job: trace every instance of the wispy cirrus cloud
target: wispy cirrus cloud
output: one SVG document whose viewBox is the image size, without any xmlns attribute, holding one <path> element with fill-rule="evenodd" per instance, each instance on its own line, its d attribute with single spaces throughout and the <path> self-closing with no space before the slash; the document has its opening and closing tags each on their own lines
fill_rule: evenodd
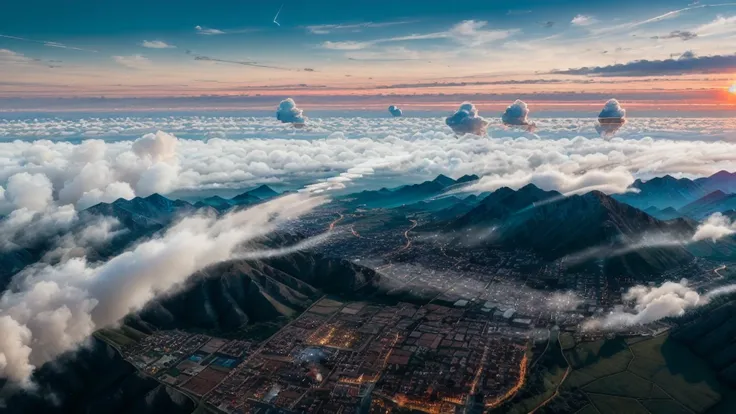
<svg viewBox="0 0 736 414">
<path fill-rule="evenodd" d="M 368 48 L 376 45 L 388 43 L 424 40 L 445 39 L 449 39 L 461 44 L 468 46 L 478 46 L 496 41 L 505 39 L 519 32 L 519 29 L 495 30 L 486 28 L 488 24 L 486 21 L 469 20 L 465 20 L 453 26 L 449 29 L 445 31 L 409 35 L 363 41 L 339 41 L 337 42 L 327 41 L 321 44 L 323 48 L 335 50 L 359 50 Z"/>
<path fill-rule="evenodd" d="M 141 44 L 141 46 L 148 48 L 159 49 L 176 48 L 176 46 L 172 45 L 160 40 L 144 40 Z"/>
<path fill-rule="evenodd" d="M 258 29 L 253 28 L 233 29 L 222 29 L 210 28 L 198 25 L 194 27 L 197 34 L 204 35 L 216 35 L 235 34 L 248 33 L 257 31 Z"/>
<path fill-rule="evenodd" d="M 303 26 L 310 34 L 324 35 L 339 32 L 358 32 L 366 29 L 381 28 L 386 27 L 406 24 L 415 22 L 414 21 L 406 21 L 384 22 L 369 22 L 346 24 L 333 24 L 313 25 Z"/>
<path fill-rule="evenodd" d="M 594 24 L 598 22 L 598 20 L 591 16 L 587 15 L 578 14 L 572 19 L 570 23 L 573 25 L 578 26 L 588 26 Z"/>
<path fill-rule="evenodd" d="M 48 41 L 36 40 L 22 37 L 7 35 L 0 34 L 0 38 L 3 38 L 32 43 L 41 44 L 45 46 L 50 47 L 65 49 L 81 51 L 94 52 L 98 52 L 95 50 L 89 49 L 71 46 L 61 43 L 52 41 Z"/>
<path fill-rule="evenodd" d="M 147 68 L 151 66 L 151 60 L 139 54 L 134 55 L 124 56 L 113 56 L 112 59 L 117 63 L 128 68 L 133 69 L 143 69 Z"/>
</svg>

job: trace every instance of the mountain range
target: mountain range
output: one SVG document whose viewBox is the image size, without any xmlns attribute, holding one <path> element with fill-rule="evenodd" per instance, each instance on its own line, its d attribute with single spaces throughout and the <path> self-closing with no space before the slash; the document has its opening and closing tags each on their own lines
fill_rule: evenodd
<svg viewBox="0 0 736 414">
<path fill-rule="evenodd" d="M 720 171 L 710 176 L 693 180 L 685 178 L 678 179 L 668 175 L 645 181 L 637 180 L 630 186 L 638 191 L 613 196 L 618 200 L 643 210 L 652 207 L 662 210 L 670 207 L 679 210 L 691 203 L 716 191 L 727 193 L 736 193 L 736 174 L 725 171 Z"/>
<path fill-rule="evenodd" d="M 424 182 L 419 184 L 407 185 L 390 189 L 386 188 L 382 188 L 378 190 L 368 190 L 342 197 L 342 201 L 352 206 L 372 208 L 391 208 L 421 202 L 440 195 L 454 188 L 459 188 L 462 186 L 479 179 L 478 175 L 465 175 L 456 180 L 444 175 L 439 175 L 433 180 Z"/>
</svg>

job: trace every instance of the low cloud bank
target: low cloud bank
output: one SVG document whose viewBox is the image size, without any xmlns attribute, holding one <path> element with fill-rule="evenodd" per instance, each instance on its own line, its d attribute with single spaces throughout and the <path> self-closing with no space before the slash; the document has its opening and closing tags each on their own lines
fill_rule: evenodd
<svg viewBox="0 0 736 414">
<path fill-rule="evenodd" d="M 692 238 L 693 241 L 710 240 L 714 242 L 724 237 L 736 234 L 736 221 L 732 221 L 721 213 L 717 212 L 708 217 L 705 221 L 698 226 L 696 231 Z"/>
<path fill-rule="evenodd" d="M 28 386 L 34 369 L 54 359 L 61 354 L 81 346 L 94 331 L 104 327 L 114 326 L 129 313 L 140 310 L 150 301 L 160 296 L 174 293 L 196 272 L 208 266 L 240 256 L 252 258 L 285 254 L 294 250 L 287 248 L 281 251 L 242 252 L 243 244 L 274 231 L 278 226 L 307 212 L 327 200 L 309 193 L 300 193 L 282 197 L 247 210 L 230 214 L 221 218 L 199 215 L 184 218 L 160 236 L 144 242 L 102 264 L 89 263 L 85 257 L 72 257 L 55 265 L 37 264 L 20 273 L 13 281 L 15 289 L 4 293 L 0 299 L 0 331 L 4 332 L 0 340 L 0 377 Z M 295 248 L 314 245 L 314 242 L 305 242 Z M 85 235 L 93 240 L 97 235 Z"/>
<path fill-rule="evenodd" d="M 519 189 L 528 184 L 532 184 L 544 190 L 556 190 L 566 196 L 585 193 L 592 191 L 599 191 L 609 194 L 625 193 L 634 181 L 633 175 L 624 168 L 617 168 L 610 171 L 596 170 L 586 171 L 581 174 L 566 173 L 556 169 L 542 168 L 530 173 L 519 173 L 500 175 L 488 175 L 483 177 L 474 184 L 457 190 L 457 192 L 477 192 L 494 191 L 502 187 L 508 187 L 512 189 Z"/>
<path fill-rule="evenodd" d="M 484 135 L 489 122 L 477 114 L 478 110 L 471 102 L 464 102 L 456 112 L 445 120 L 446 124 L 457 134 L 469 134 Z"/>
<path fill-rule="evenodd" d="M 633 305 L 629 310 L 617 309 L 603 317 L 589 320 L 582 326 L 587 330 L 618 330 L 637 325 L 641 325 L 657 321 L 667 317 L 674 317 L 683 315 L 686 310 L 705 304 L 708 300 L 686 285 L 688 280 L 684 279 L 679 282 L 666 282 L 659 287 L 637 286 L 632 287 L 623 296 L 624 301 Z"/>
<path fill-rule="evenodd" d="M 290 123 L 296 126 L 305 124 L 306 118 L 303 114 L 302 110 L 296 107 L 295 101 L 292 98 L 288 98 L 282 101 L 281 101 L 277 109 L 276 118 L 283 123 Z"/>
</svg>

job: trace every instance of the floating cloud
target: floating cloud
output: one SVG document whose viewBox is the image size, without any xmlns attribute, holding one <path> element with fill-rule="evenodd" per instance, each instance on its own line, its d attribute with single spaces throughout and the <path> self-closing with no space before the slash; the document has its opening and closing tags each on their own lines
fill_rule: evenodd
<svg viewBox="0 0 736 414">
<path fill-rule="evenodd" d="M 114 56 L 112 57 L 114 61 L 121 65 L 131 69 L 143 69 L 147 68 L 151 66 L 151 61 L 147 58 L 139 54 L 134 55 L 126 56 Z"/>
<path fill-rule="evenodd" d="M 708 217 L 705 221 L 698 226 L 695 233 L 692 238 L 693 241 L 700 241 L 709 239 L 714 242 L 724 237 L 732 235 L 736 233 L 736 222 L 732 222 L 730 219 L 719 212 L 717 212 Z"/>
<path fill-rule="evenodd" d="M 593 330 L 618 330 L 637 325 L 641 325 L 657 321 L 663 318 L 681 316 L 688 309 L 707 303 L 707 299 L 701 296 L 695 291 L 687 286 L 687 280 L 683 279 L 680 283 L 672 282 L 666 282 L 659 287 L 637 286 L 632 287 L 623 297 L 624 301 L 633 303 L 633 307 L 629 311 L 622 309 L 617 309 L 602 318 L 588 320 L 584 325 L 584 329 Z"/>
<path fill-rule="evenodd" d="M 613 77 L 639 77 L 696 74 L 731 73 L 736 66 L 736 55 L 715 55 L 709 56 L 696 57 L 689 59 L 645 60 L 634 61 L 626 63 L 606 66 L 588 67 L 551 71 L 554 74 Z"/>
<path fill-rule="evenodd" d="M 586 193 L 592 191 L 600 191 L 608 194 L 625 193 L 634 181 L 632 174 L 624 168 L 616 168 L 609 171 L 595 170 L 587 171 L 581 174 L 572 174 L 563 172 L 556 169 L 549 169 L 545 167 L 530 173 L 520 172 L 502 175 L 494 174 L 481 177 L 477 182 L 471 185 L 457 190 L 459 192 L 477 192 L 494 191 L 502 187 L 508 187 L 514 189 L 519 189 L 529 184 L 533 184 L 541 189 L 549 191 L 553 190 L 561 193 L 565 196 Z"/>
<path fill-rule="evenodd" d="M 687 31 L 675 30 L 666 35 L 658 36 L 653 36 L 652 39 L 679 39 L 685 41 L 691 40 L 697 37 L 697 33 L 691 32 L 692 31 Z"/>
<path fill-rule="evenodd" d="M 397 117 L 398 117 L 402 116 L 403 112 L 402 111 L 399 107 L 395 105 L 391 105 L 388 109 L 392 116 Z"/>
<path fill-rule="evenodd" d="M 529 109 L 526 103 L 517 99 L 516 101 L 507 107 L 501 118 L 503 123 L 508 126 L 518 126 L 533 127 L 534 123 L 528 120 Z"/>
<path fill-rule="evenodd" d="M 160 236 L 144 242 L 102 264 L 91 264 L 84 258 L 71 258 L 56 265 L 38 264 L 17 275 L 13 282 L 16 289 L 4 293 L 0 299 L 0 328 L 3 334 L 0 340 L 0 376 L 28 386 L 33 370 L 63 353 L 81 346 L 95 330 L 115 325 L 128 314 L 142 309 L 147 303 L 157 297 L 175 292 L 196 272 L 208 266 L 248 253 L 238 250 L 244 243 L 272 232 L 280 225 L 309 211 L 326 200 L 308 193 L 299 193 L 278 198 L 247 210 L 230 214 L 218 219 L 203 215 L 184 218 Z M 270 256 L 275 251 L 265 251 L 263 255 Z"/>
<path fill-rule="evenodd" d="M 141 46 L 148 48 L 158 49 L 175 48 L 177 47 L 172 45 L 171 45 L 163 41 L 157 40 L 148 41 L 150 40 L 144 40 L 141 44 Z"/>
<path fill-rule="evenodd" d="M 590 16 L 578 14 L 571 20 L 571 24 L 573 25 L 580 26 L 588 26 L 593 24 L 597 22 L 598 21 L 594 18 Z"/>
<path fill-rule="evenodd" d="M 198 25 L 194 27 L 196 28 L 195 29 L 198 34 L 205 35 L 221 35 L 226 33 L 227 32 L 218 29 L 210 28 L 206 28 Z"/>
<path fill-rule="evenodd" d="M 276 115 L 276 119 L 284 123 L 291 123 L 297 126 L 302 126 L 306 123 L 306 118 L 303 114 L 302 110 L 296 107 L 295 101 L 291 98 L 288 98 L 282 101 L 281 101 L 277 109 Z"/>
<path fill-rule="evenodd" d="M 598 122 L 596 125 L 596 129 L 601 136 L 609 137 L 615 134 L 626 122 L 626 111 L 616 99 L 611 99 L 606 102 L 598 117 Z"/>
<path fill-rule="evenodd" d="M 446 118 L 445 123 L 457 134 L 471 134 L 480 135 L 484 134 L 489 122 L 483 118 L 479 116 L 476 108 L 471 102 L 465 102 L 460 107 L 452 116 Z"/>
</svg>

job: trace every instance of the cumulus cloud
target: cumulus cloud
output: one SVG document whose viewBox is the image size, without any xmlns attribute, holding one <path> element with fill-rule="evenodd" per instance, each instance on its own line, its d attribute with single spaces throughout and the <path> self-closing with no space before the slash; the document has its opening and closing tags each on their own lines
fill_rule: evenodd
<svg viewBox="0 0 736 414">
<path fill-rule="evenodd" d="M 395 105 L 392 105 L 388 107 L 388 111 L 390 112 L 392 116 L 397 117 L 399 117 L 403 115 L 402 109 Z"/>
<path fill-rule="evenodd" d="M 516 101 L 507 107 L 501 118 L 503 123 L 508 126 L 524 126 L 529 128 L 527 129 L 532 129 L 535 124 L 528 120 L 529 109 L 526 103 L 517 99 Z"/>
<path fill-rule="evenodd" d="M 280 121 L 284 123 L 291 123 L 297 126 L 302 126 L 306 123 L 306 118 L 303 114 L 302 110 L 296 107 L 295 101 L 291 98 L 288 98 L 280 102 L 279 106 L 277 107 L 276 118 Z"/>
<path fill-rule="evenodd" d="M 157 297 L 175 292 L 196 272 L 210 265 L 242 255 L 257 256 L 243 247 L 244 243 L 269 233 L 287 221 L 302 215 L 326 200 L 308 193 L 300 193 L 282 197 L 246 210 L 230 214 L 218 219 L 202 215 L 184 218 L 160 236 L 144 242 L 104 263 L 90 264 L 84 257 L 72 258 L 56 265 L 38 264 L 22 272 L 14 280 L 15 289 L 4 293 L 0 299 L 0 327 L 3 333 L 0 343 L 0 376 L 22 384 L 28 384 L 35 369 L 63 353 L 77 348 L 97 329 L 116 325 L 127 314 L 140 310 L 150 301 Z M 270 255 L 275 253 L 269 250 L 263 254 Z"/>
<path fill-rule="evenodd" d="M 160 40 L 154 40 L 150 41 L 148 40 L 144 40 L 141 44 L 141 46 L 148 48 L 158 49 L 175 48 L 177 47 L 172 45 Z"/>
<path fill-rule="evenodd" d="M 586 171 L 581 174 L 571 174 L 547 167 L 543 167 L 530 173 L 518 172 L 503 175 L 493 174 L 484 176 L 474 183 L 456 191 L 469 192 L 477 192 L 494 191 L 502 187 L 517 189 L 529 184 L 533 184 L 541 189 L 549 191 L 553 190 L 561 193 L 566 196 L 586 193 L 592 191 L 599 191 L 609 194 L 613 194 L 626 192 L 634 181 L 633 175 L 624 168 L 616 168 L 610 171 L 594 170 Z"/>
<path fill-rule="evenodd" d="M 717 212 L 708 217 L 705 221 L 698 226 L 692 238 L 695 241 L 710 240 L 714 242 L 724 237 L 732 235 L 736 233 L 736 222 L 732 222 L 730 219 L 719 212 Z"/>
<path fill-rule="evenodd" d="M 489 122 L 480 116 L 479 117 L 477 109 L 471 102 L 464 102 L 452 116 L 446 118 L 445 123 L 457 134 L 471 134 L 480 135 L 484 134 L 489 123 Z"/>
<path fill-rule="evenodd" d="M 22 209 L 33 212 L 43 211 L 52 203 L 53 199 L 52 193 L 53 187 L 49 179 L 44 174 L 30 174 L 26 172 L 22 172 L 14 175 L 9 178 L 4 193 L 5 200 L 16 209 Z"/>
<path fill-rule="evenodd" d="M 626 111 L 615 98 L 608 100 L 599 114 L 596 129 L 601 136 L 609 137 L 615 134 L 626 122 Z"/>
<path fill-rule="evenodd" d="M 686 285 L 688 280 L 684 279 L 680 282 L 666 282 L 659 287 L 637 286 L 631 287 L 623 297 L 624 301 L 630 304 L 630 309 L 617 309 L 602 318 L 588 320 L 584 325 L 584 329 L 593 330 L 618 330 L 633 326 L 647 324 L 668 317 L 682 316 L 686 310 L 706 303 L 707 299 L 703 298 L 695 291 Z"/>
</svg>

